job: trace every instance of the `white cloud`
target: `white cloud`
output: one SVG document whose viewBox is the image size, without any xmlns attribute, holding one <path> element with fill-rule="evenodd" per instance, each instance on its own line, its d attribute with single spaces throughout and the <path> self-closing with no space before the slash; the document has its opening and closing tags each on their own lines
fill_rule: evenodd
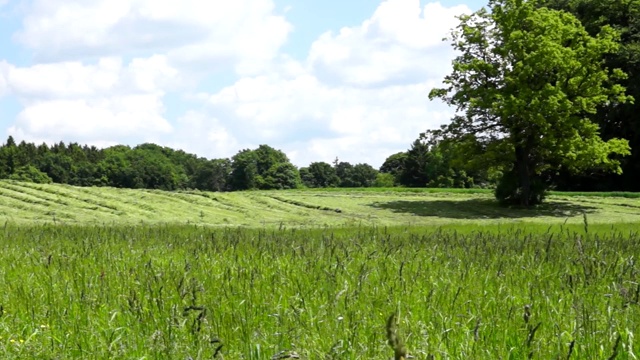
<svg viewBox="0 0 640 360">
<path fill-rule="evenodd" d="M 427 95 L 434 82 L 393 86 L 381 89 L 364 89 L 346 86 L 330 87 L 323 84 L 311 74 L 303 74 L 293 78 L 261 77 L 245 78 L 207 98 L 210 114 L 220 119 L 229 119 L 234 121 L 224 121 L 231 133 L 251 144 L 279 144 L 299 166 L 314 161 L 331 161 L 337 156 L 351 162 L 367 162 L 378 167 L 385 158 L 393 152 L 405 150 L 421 131 L 444 122 L 451 115 L 442 104 L 430 104 Z"/>
<path fill-rule="evenodd" d="M 175 142 L 189 132 L 179 127 L 194 126 L 192 112 L 179 119 L 166 119 L 165 94 L 199 86 L 199 80 L 212 71 L 221 70 L 250 75 L 261 71 L 276 56 L 292 27 L 282 16 L 275 15 L 272 0 L 239 0 L 230 2 L 185 0 L 181 2 L 165 0 L 100 0 L 96 1 L 70 0 L 33 0 L 26 8 L 22 29 L 14 35 L 14 40 L 32 50 L 38 63 L 32 66 L 18 66 L 0 62 L 0 97 L 6 92 L 16 97 L 24 107 L 7 132 L 25 139 L 65 140 L 109 144 L 113 142 L 137 142 L 164 139 Z M 234 139 L 221 139 L 220 132 L 205 137 L 232 146 Z M 203 127 L 208 123 L 200 118 Z"/>
<path fill-rule="evenodd" d="M 456 15 L 471 12 L 469 8 L 463 5 L 447 8 L 438 3 L 429 3 L 421 9 L 419 0 L 387 0 L 380 5 L 371 18 L 363 22 L 360 26 L 349 28 L 342 28 L 338 34 L 327 32 L 313 43 L 309 56 L 310 65 L 323 80 L 332 83 L 345 83 L 355 86 L 384 86 L 402 83 L 417 83 L 427 78 L 442 77 L 448 69 L 448 59 L 452 59 L 452 51 L 449 45 L 441 41 L 457 23 Z"/>
<path fill-rule="evenodd" d="M 29 105 L 19 114 L 15 125 L 9 129 L 9 133 L 19 133 L 45 137 L 48 133 L 65 138 L 79 138 L 93 140 L 128 137 L 132 134 L 141 135 L 143 139 L 146 133 L 167 133 L 172 129 L 170 124 L 160 115 L 162 111 L 162 104 L 155 95 L 130 95 L 119 97 L 103 98 L 87 100 L 51 100 L 33 103 Z"/>
<path fill-rule="evenodd" d="M 171 147 L 211 158 L 223 158 L 230 157 L 238 151 L 240 145 L 236 138 L 226 129 L 219 119 L 214 118 L 197 111 L 189 111 L 178 120 L 175 133 L 165 142 Z"/>
<path fill-rule="evenodd" d="M 110 56 L 126 54 L 139 54 L 145 52 L 166 53 L 173 61 L 192 64 L 197 63 L 213 68 L 224 65 L 235 65 L 239 71 L 253 71 L 261 68 L 263 62 L 272 58 L 285 40 L 292 27 L 284 18 L 273 14 L 274 7 L 271 0 L 202 1 L 196 0 L 172 1 L 168 0 L 35 0 L 24 20 L 24 28 L 14 37 L 20 42 L 33 50 L 39 58 L 51 60 L 65 60 L 71 58 L 91 56 Z"/>
<path fill-rule="evenodd" d="M 268 75 L 243 77 L 234 84 L 204 98 L 210 106 L 209 113 L 229 124 L 228 131 L 252 144 L 265 143 L 280 145 L 298 165 L 305 165 L 312 161 L 332 161 L 336 156 L 349 162 L 366 162 L 379 167 L 386 157 L 397 151 L 406 150 L 419 133 L 446 122 L 451 116 L 450 109 L 438 102 L 429 102 L 428 91 L 439 84 L 442 78 L 449 70 L 453 54 L 448 45 L 441 40 L 457 23 L 455 16 L 471 11 L 465 6 L 446 8 L 438 3 L 428 4 L 421 9 L 418 0 L 389 0 L 382 3 L 371 18 L 359 26 L 341 29 L 338 35 L 324 33 L 312 46 L 307 59 L 302 63 L 284 59 L 282 66 L 271 69 Z"/>
<path fill-rule="evenodd" d="M 149 135 L 170 132 L 172 128 L 168 120 L 163 117 L 164 109 L 162 98 L 166 89 L 178 86 L 180 81 L 177 70 L 169 66 L 163 56 L 156 55 L 151 57 L 134 59 L 125 67 L 119 58 L 103 58 L 93 65 L 84 65 L 79 62 L 66 62 L 36 65 L 29 67 L 17 67 L 5 63 L 0 69 L 7 84 L 8 91 L 20 100 L 25 108 L 18 114 L 15 124 L 9 128 L 8 132 L 29 139 L 39 139 L 46 138 L 55 141 L 62 139 L 82 139 L 88 141 L 108 142 L 109 139 L 127 138 L 134 134 L 144 139 Z"/>
<path fill-rule="evenodd" d="M 313 42 L 307 58 L 299 61 L 278 52 L 292 27 L 283 17 L 274 15 L 272 0 L 203 1 L 187 0 L 179 3 L 167 0 L 35 0 L 16 39 L 35 53 L 37 59 L 50 62 L 20 67 L 0 61 L 0 96 L 3 91 L 17 97 L 24 107 L 8 131 L 19 139 L 57 141 L 61 140 L 97 144 L 156 142 L 209 157 L 227 157 L 244 148 L 265 144 L 284 150 L 297 165 L 303 166 L 313 161 L 332 161 L 336 157 L 353 163 L 366 162 L 378 167 L 392 153 L 403 150 L 425 129 L 435 127 L 449 118 L 450 110 L 440 103 L 428 101 L 428 93 L 450 69 L 452 49 L 440 40 L 458 23 L 454 16 L 471 11 L 465 6 L 447 8 L 437 3 L 420 6 L 419 0 L 389 0 L 382 2 L 371 18 L 356 26 L 343 28 L 337 33 L 327 32 Z M 202 74 L 219 69 L 235 71 L 238 79 L 218 90 L 207 90 Z M 183 112 L 168 119 L 166 96 L 170 92 L 184 94 Z"/>
<path fill-rule="evenodd" d="M 165 57 L 160 55 L 155 55 L 148 58 L 135 58 L 127 66 L 123 66 L 122 60 L 116 57 L 102 58 L 94 65 L 85 65 L 80 61 L 39 64 L 28 67 L 18 67 L 5 63 L 3 72 L 10 91 L 17 96 L 24 99 L 77 98 L 127 93 L 162 93 L 164 89 L 178 87 L 180 78 L 178 70 L 169 66 Z"/>
<path fill-rule="evenodd" d="M 6 78 L 6 74 L 8 69 L 10 68 L 10 64 L 9 64 L 5 61 L 0 61 L 0 97 L 2 97 L 8 90 L 8 86 Z"/>
</svg>

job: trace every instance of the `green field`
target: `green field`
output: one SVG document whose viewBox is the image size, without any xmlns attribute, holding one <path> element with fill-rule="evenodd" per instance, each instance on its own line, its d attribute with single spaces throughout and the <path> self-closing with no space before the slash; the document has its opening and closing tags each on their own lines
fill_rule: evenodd
<svg viewBox="0 0 640 360">
<path fill-rule="evenodd" d="M 640 223 L 640 198 L 627 194 L 589 196 L 563 193 L 551 196 L 547 203 L 533 210 L 502 208 L 496 204 L 489 190 L 387 189 L 269 191 L 214 193 L 195 191 L 171 192 L 107 188 L 86 188 L 63 185 L 44 185 L 18 182 L 0 181 L 0 220 L 17 223 L 108 224 L 149 224 L 160 223 L 258 227 L 269 226 L 307 227 L 346 226 L 443 225 L 452 224 L 539 223 L 543 224 L 582 223 L 585 212 L 593 223 Z"/>
<path fill-rule="evenodd" d="M 639 350 L 634 338 L 640 331 L 640 265 L 640 228 L 638 224 L 640 201 L 631 194 L 555 194 L 545 206 L 531 210 L 496 207 L 487 191 L 325 190 L 232 193 L 164 192 L 0 182 L 0 286 L 0 359 L 270 359 L 293 350 L 302 359 L 390 359 L 394 354 L 387 342 L 387 318 L 397 312 L 399 334 L 409 353 L 419 359 L 636 359 Z"/>
</svg>

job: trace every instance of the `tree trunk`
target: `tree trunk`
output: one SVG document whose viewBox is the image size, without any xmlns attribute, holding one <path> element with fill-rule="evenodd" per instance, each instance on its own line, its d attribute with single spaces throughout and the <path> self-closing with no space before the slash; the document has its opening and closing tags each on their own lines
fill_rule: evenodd
<svg viewBox="0 0 640 360">
<path fill-rule="evenodd" d="M 516 161 L 515 165 L 518 176 L 518 181 L 521 192 L 521 196 L 520 201 L 521 205 L 527 207 L 530 205 L 531 191 L 531 182 L 530 161 L 529 156 L 530 151 L 524 146 L 520 145 L 516 145 L 515 152 L 516 157 Z"/>
</svg>

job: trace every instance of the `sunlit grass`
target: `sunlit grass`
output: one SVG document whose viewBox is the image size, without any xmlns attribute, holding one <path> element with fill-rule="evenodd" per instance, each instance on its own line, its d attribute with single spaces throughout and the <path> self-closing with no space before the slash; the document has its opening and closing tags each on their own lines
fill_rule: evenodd
<svg viewBox="0 0 640 360">
<path fill-rule="evenodd" d="M 566 359 L 571 350 L 571 359 L 607 359 L 617 350 L 618 359 L 632 359 L 637 351 L 634 338 L 640 328 L 638 269 L 636 260 L 640 254 L 640 234 L 629 225 L 580 225 L 459 226 L 431 227 L 367 227 L 315 229 L 214 229 L 196 226 L 6 226 L 0 230 L 0 306 L 0 359 L 212 359 L 219 346 L 226 359 L 269 359 L 280 352 L 293 351 L 308 359 L 389 359 L 392 355 L 385 328 L 389 315 L 397 311 L 399 332 L 409 353 L 423 360 L 432 355 L 437 359 Z"/>
<path fill-rule="evenodd" d="M 640 199 L 630 197 L 594 196 L 560 193 L 549 197 L 546 203 L 534 209 L 504 208 L 498 205 L 490 192 L 476 189 L 333 189 L 218 193 L 195 191 L 172 192 L 91 187 L 86 188 L 63 185 L 44 185 L 0 180 L 0 221 L 23 224 L 41 223 L 74 224 L 196 224 L 212 226 L 276 227 L 283 226 L 303 228 L 314 228 L 328 226 L 384 226 L 407 225 L 486 224 L 542 223 L 547 224 L 580 223 L 585 212 L 595 223 L 640 223 Z"/>
<path fill-rule="evenodd" d="M 277 354 L 298 354 L 305 359 L 387 359 L 392 357 L 387 321 L 390 314 L 397 313 L 399 334 L 409 353 L 420 359 L 636 359 L 634 339 L 640 323 L 636 257 L 640 254 L 640 199 L 622 194 L 557 193 L 536 209 L 500 208 L 487 190 L 339 189 L 213 193 L 196 191 L 174 192 L 105 188 L 85 188 L 0 181 L 0 325 L 0 359 L 213 359 L 268 359 Z"/>
</svg>

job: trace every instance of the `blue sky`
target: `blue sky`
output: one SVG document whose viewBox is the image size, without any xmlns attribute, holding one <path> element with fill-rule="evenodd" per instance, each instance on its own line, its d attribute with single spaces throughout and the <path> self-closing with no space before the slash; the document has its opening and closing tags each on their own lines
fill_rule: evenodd
<svg viewBox="0 0 640 360">
<path fill-rule="evenodd" d="M 4 140 L 9 134 L 19 140 L 54 143 L 61 140 L 105 146 L 122 143 L 132 145 L 150 141 L 212 158 L 231 156 L 241 149 L 267 144 L 285 151 L 296 165 L 305 166 L 313 161 L 330 161 L 337 157 L 343 160 L 380 166 L 387 156 L 406 149 L 419 133 L 447 121 L 452 110 L 427 98 L 429 89 L 438 85 L 449 69 L 453 54 L 449 45 L 440 41 L 457 22 L 454 16 L 479 9 L 486 1 L 470 0 L 445 0 L 438 2 L 411 0 L 359 1 L 261 0 L 163 2 L 155 0 L 7 0 L 0 0 L 0 135 Z"/>
</svg>

